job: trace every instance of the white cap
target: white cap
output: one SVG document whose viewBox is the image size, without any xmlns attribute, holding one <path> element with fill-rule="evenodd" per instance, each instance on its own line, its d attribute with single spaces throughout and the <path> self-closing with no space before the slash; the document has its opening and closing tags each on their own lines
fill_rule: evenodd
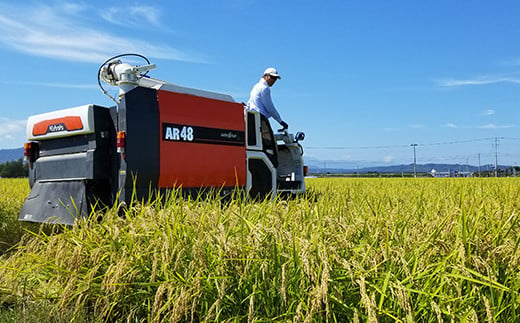
<svg viewBox="0 0 520 323">
<path fill-rule="evenodd" d="M 277 78 L 281 78 L 281 76 L 280 76 L 275 68 L 269 67 L 271 68 L 267 68 L 264 72 L 264 76 L 265 75 L 267 74 Z"/>
</svg>

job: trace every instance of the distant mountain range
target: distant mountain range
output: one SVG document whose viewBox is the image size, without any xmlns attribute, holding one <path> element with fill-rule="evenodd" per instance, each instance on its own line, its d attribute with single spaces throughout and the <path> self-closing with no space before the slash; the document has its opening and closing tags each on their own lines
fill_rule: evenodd
<svg viewBox="0 0 520 323">
<path fill-rule="evenodd" d="M 414 164 L 409 164 L 407 165 L 377 166 L 366 167 L 362 168 L 326 168 L 309 166 L 309 173 L 313 174 L 328 173 L 375 173 L 414 173 Z M 478 166 L 455 164 L 439 164 L 430 163 L 426 164 L 416 164 L 416 173 L 430 173 L 433 169 L 437 172 L 478 172 L 479 168 Z M 492 170 L 494 169 L 494 165 L 481 165 L 480 171 Z M 499 165 L 498 168 L 503 169 L 510 167 L 505 165 Z"/>
<path fill-rule="evenodd" d="M 372 162 L 358 162 L 335 160 L 319 160 L 311 158 L 306 158 L 305 162 L 309 167 L 309 173 L 313 174 L 326 173 L 367 173 L 371 172 L 384 173 L 414 173 L 414 167 L 413 163 L 409 164 L 391 165 L 385 166 Z M 479 172 L 479 166 L 460 164 L 436 163 L 428 163 L 426 164 L 416 164 L 416 172 L 421 173 L 430 173 L 433 169 L 437 172 Z M 494 169 L 494 165 L 480 165 L 480 171 L 492 170 Z M 507 165 L 499 165 L 498 169 L 504 169 L 512 166 Z M 363 166 L 358 166 L 360 164 Z"/>
<path fill-rule="evenodd" d="M 0 164 L 9 161 L 14 161 L 23 158 L 23 153 L 24 149 L 22 148 L 16 148 L 14 149 L 0 149 Z"/>
</svg>

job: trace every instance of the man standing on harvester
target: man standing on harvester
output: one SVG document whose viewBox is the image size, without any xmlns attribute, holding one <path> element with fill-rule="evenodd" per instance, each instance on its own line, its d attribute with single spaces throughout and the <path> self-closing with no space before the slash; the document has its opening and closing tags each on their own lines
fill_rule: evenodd
<svg viewBox="0 0 520 323">
<path fill-rule="evenodd" d="M 267 118 L 272 117 L 285 129 L 288 129 L 288 124 L 282 120 L 271 99 L 270 87 L 273 86 L 277 79 L 281 78 L 276 69 L 271 67 L 266 69 L 262 78 L 255 84 L 250 93 L 250 98 L 247 104 L 246 109 L 259 112 Z"/>
</svg>

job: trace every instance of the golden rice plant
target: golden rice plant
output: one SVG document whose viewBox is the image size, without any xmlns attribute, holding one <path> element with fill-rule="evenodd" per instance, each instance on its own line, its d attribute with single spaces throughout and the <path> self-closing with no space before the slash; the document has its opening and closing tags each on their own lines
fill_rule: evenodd
<svg viewBox="0 0 520 323">
<path fill-rule="evenodd" d="M 0 178 L 0 255 L 2 254 L 16 243 L 17 243 L 23 233 L 23 228 L 17 220 L 18 214 L 30 190 L 27 179 L 22 179 L 18 178 L 14 179 Z"/>
<path fill-rule="evenodd" d="M 225 203 L 215 198 L 183 199 L 176 190 L 166 198 L 136 204 L 123 212 L 115 207 L 102 214 L 92 214 L 92 218 L 50 234 L 36 231 L 30 239 L 24 239 L 16 251 L 0 258 L 0 301 L 3 305 L 0 317 L 23 317 L 34 312 L 56 321 L 198 322 L 202 321 L 389 322 L 433 322 L 468 321 L 515 322 L 520 315 L 520 276 L 519 180 L 514 178 L 492 179 L 307 179 L 308 194 L 293 199 L 256 202 L 247 202 L 239 196 Z"/>
</svg>

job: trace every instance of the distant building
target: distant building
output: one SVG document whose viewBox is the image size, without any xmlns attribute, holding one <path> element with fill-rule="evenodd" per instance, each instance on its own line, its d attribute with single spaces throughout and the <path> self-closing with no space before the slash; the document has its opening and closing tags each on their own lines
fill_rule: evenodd
<svg viewBox="0 0 520 323">
<path fill-rule="evenodd" d="M 473 174 L 473 172 L 465 171 L 455 171 L 451 170 L 442 172 L 443 171 L 437 171 L 434 169 L 432 169 L 430 173 L 431 173 L 432 177 L 442 178 L 443 177 L 471 177 Z"/>
</svg>

